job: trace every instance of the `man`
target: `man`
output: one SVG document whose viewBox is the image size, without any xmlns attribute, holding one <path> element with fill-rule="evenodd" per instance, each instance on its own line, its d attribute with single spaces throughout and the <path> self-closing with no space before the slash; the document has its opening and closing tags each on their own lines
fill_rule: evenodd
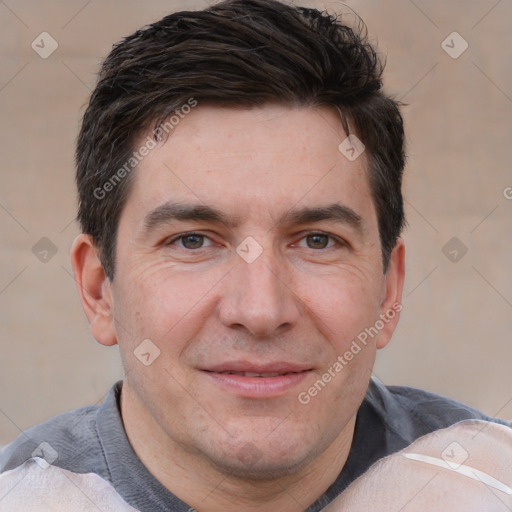
<svg viewBox="0 0 512 512">
<path fill-rule="evenodd" d="M 401 180 L 404 164 L 403 125 L 396 103 L 381 92 L 381 64 L 362 33 L 312 9 L 295 8 L 273 0 L 231 0 L 202 11 L 175 13 L 121 41 L 107 57 L 83 120 L 77 146 L 80 234 L 70 251 L 78 291 L 94 337 L 104 345 L 119 344 L 126 377 L 113 388 L 102 405 L 72 412 L 29 430 L 2 453 L 2 468 L 21 480 L 45 464 L 83 477 L 74 486 L 95 488 L 96 475 L 109 482 L 128 505 L 140 511 L 319 511 L 380 458 L 402 449 L 421 436 L 466 419 L 491 420 L 480 413 L 452 401 L 417 390 L 387 387 L 370 379 L 376 351 L 387 344 L 398 321 L 404 275 L 403 214 Z"/>
</svg>

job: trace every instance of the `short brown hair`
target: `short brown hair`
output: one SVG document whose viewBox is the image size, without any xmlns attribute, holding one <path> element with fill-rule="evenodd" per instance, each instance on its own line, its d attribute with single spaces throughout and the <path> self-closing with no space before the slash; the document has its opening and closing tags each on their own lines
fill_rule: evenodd
<svg viewBox="0 0 512 512">
<path fill-rule="evenodd" d="M 130 35 L 116 45 L 103 63 L 97 84 L 84 115 L 76 149 L 77 181 L 79 196 L 78 218 L 83 232 L 91 235 L 98 248 L 103 267 L 110 280 L 114 277 L 116 236 L 119 219 L 130 188 L 130 168 L 125 165 L 133 158 L 134 142 L 144 131 L 156 130 L 177 111 L 191 101 L 235 108 L 277 103 L 308 107 L 331 106 L 341 111 L 347 133 L 349 124 L 366 148 L 369 164 L 369 182 L 377 213 L 384 271 L 387 267 L 389 257 L 404 224 L 401 184 L 405 158 L 403 124 L 397 103 L 382 92 L 382 63 L 367 39 L 365 26 L 361 23 L 355 28 L 343 24 L 340 19 L 314 9 L 290 6 L 276 0 L 228 0 L 201 11 L 176 12 Z"/>
</svg>

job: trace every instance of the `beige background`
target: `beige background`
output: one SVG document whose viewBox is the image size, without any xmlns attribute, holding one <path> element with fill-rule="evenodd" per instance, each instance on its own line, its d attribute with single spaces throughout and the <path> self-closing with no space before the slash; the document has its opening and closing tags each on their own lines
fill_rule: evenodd
<svg viewBox="0 0 512 512">
<path fill-rule="evenodd" d="M 512 2 L 508 0 L 432 0 L 360 0 L 346 2 L 367 22 L 371 36 L 387 56 L 386 88 L 409 105 L 403 110 L 407 126 L 409 159 L 405 184 L 409 225 L 404 235 L 409 253 L 402 320 L 390 346 L 379 354 L 375 374 L 386 383 L 417 386 L 456 398 L 494 415 L 512 418 L 512 267 L 512 199 L 511 161 L 512 91 Z M 98 1 L 3 0 L 0 4 L 0 220 L 2 240 L 0 252 L 0 445 L 29 426 L 63 411 L 101 400 L 108 387 L 123 374 L 116 349 L 101 348 L 91 337 L 70 276 L 69 247 L 76 233 L 73 152 L 79 121 L 100 62 L 117 39 L 173 10 L 206 6 L 206 1 Z M 48 59 L 42 59 L 30 46 L 42 31 L 48 31 L 60 46 Z M 440 47 L 443 40 L 455 30 L 470 44 L 467 50 L 455 60 Z M 469 249 L 466 255 L 455 264 L 443 254 L 442 248 L 454 235 Z M 50 238 L 58 252 L 44 264 L 31 250 L 42 237 Z M 324 0 L 315 4 L 340 10 L 340 2 Z M 460 49 L 457 39 L 449 38 L 447 44 Z"/>
</svg>

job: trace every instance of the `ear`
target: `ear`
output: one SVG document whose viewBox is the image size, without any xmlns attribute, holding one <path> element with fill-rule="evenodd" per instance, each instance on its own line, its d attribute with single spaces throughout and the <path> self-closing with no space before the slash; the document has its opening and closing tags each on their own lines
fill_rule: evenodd
<svg viewBox="0 0 512 512">
<path fill-rule="evenodd" d="M 83 309 L 89 321 L 92 335 L 101 344 L 108 346 L 115 345 L 117 341 L 113 316 L 113 308 L 111 288 L 111 282 L 107 277 L 100 262 L 97 249 L 90 235 L 81 234 L 74 241 L 71 250 L 71 260 L 76 284 Z"/>
<path fill-rule="evenodd" d="M 402 296 L 405 274 L 405 247 L 402 239 L 399 237 L 391 253 L 386 273 L 384 279 L 382 289 L 380 312 L 380 318 L 384 326 L 379 332 L 376 345 L 378 349 L 384 348 L 388 343 L 397 325 L 402 307 Z"/>
</svg>

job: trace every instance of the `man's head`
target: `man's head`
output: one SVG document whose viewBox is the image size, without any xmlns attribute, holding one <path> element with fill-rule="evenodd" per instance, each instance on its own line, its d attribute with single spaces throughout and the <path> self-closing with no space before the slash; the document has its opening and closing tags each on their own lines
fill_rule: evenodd
<svg viewBox="0 0 512 512">
<path fill-rule="evenodd" d="M 403 222 L 400 185 L 403 162 L 402 122 L 395 104 L 380 93 L 380 68 L 373 49 L 352 30 L 315 11 L 297 9 L 267 0 L 225 2 L 206 11 L 173 15 L 121 42 L 107 59 L 84 120 L 78 151 L 78 181 L 81 195 L 80 216 L 84 232 L 73 245 L 72 259 L 79 291 L 94 336 L 103 345 L 119 344 L 126 374 L 122 394 L 123 423 L 140 458 L 162 480 L 181 481 L 180 469 L 188 472 L 182 486 L 201 474 L 206 482 L 212 470 L 251 481 L 286 477 L 320 468 L 321 476 L 334 479 L 349 450 L 356 412 L 367 388 L 377 348 L 385 347 L 399 318 L 405 252 L 398 236 Z M 348 133 L 356 135 L 366 148 L 346 146 Z M 170 488 L 187 497 L 186 490 Z"/>
<path fill-rule="evenodd" d="M 404 159 L 402 120 L 395 103 L 381 92 L 382 67 L 374 50 L 367 41 L 363 30 L 337 23 L 335 18 L 312 9 L 298 8 L 270 0 L 230 0 L 201 11 L 175 13 L 131 35 L 116 45 L 103 64 L 99 80 L 85 114 L 77 148 L 77 179 L 80 207 L 78 216 L 83 232 L 92 235 L 99 249 L 104 268 L 110 280 L 114 277 L 116 237 L 119 219 L 128 196 L 134 171 L 138 162 L 136 141 L 142 132 L 158 138 L 169 134 L 191 103 L 244 108 L 274 103 L 307 107 L 328 106 L 339 109 L 345 132 L 351 131 L 365 144 L 368 161 L 368 177 L 378 217 L 384 269 L 404 223 L 401 184 Z M 169 129 L 151 133 L 167 121 Z"/>
</svg>

